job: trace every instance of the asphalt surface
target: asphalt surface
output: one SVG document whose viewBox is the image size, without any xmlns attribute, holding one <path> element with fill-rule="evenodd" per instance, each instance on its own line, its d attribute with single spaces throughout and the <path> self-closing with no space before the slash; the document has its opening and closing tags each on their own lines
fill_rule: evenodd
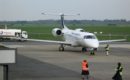
<svg viewBox="0 0 130 80">
<path fill-rule="evenodd" d="M 90 80 L 112 80 L 112 77 L 115 73 L 115 68 L 117 67 L 117 63 L 120 62 L 122 63 L 124 69 L 123 70 L 123 80 L 129 80 L 130 78 L 130 43 L 126 42 L 121 43 L 119 42 L 110 44 L 110 55 L 108 56 L 106 56 L 104 48 L 105 46 L 105 44 L 101 45 L 100 46 L 95 56 L 91 56 L 88 52 L 81 52 L 81 48 L 74 48 L 66 46 L 64 52 L 59 52 L 58 49 L 59 45 L 53 44 L 53 45 L 45 43 L 27 42 L 3 42 L 3 44 L 5 44 L 9 46 L 10 47 L 18 47 L 17 50 L 17 63 L 15 64 L 10 64 L 9 67 L 9 80 L 81 80 L 81 63 L 83 59 L 84 59 L 88 60 L 90 72 Z"/>
</svg>

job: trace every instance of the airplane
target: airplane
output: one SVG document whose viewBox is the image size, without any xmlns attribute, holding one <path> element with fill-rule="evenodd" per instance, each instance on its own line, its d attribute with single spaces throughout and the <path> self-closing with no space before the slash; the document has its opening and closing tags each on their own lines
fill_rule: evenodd
<svg viewBox="0 0 130 80">
<path fill-rule="evenodd" d="M 66 45 L 74 47 L 82 47 L 82 51 L 83 49 L 84 48 L 94 48 L 92 49 L 97 50 L 97 47 L 98 49 L 100 43 L 105 43 L 119 41 L 125 41 L 126 39 L 108 40 L 105 40 L 99 41 L 95 34 L 94 33 L 86 32 L 82 29 L 80 28 L 73 30 L 68 28 L 64 23 L 64 16 L 68 16 L 64 14 L 60 14 L 61 20 L 61 28 L 55 28 L 52 30 L 52 34 L 55 36 L 62 36 L 64 41 L 59 41 L 47 40 L 31 39 L 26 39 L 29 41 L 37 41 L 42 42 L 53 43 L 60 44 L 59 51 L 64 51 L 64 46 Z M 42 14 L 44 14 L 43 12 Z"/>
</svg>

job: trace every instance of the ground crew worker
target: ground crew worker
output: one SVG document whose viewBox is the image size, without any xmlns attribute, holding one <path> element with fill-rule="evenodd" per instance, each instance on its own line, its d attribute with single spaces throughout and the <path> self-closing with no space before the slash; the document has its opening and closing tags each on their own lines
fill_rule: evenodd
<svg viewBox="0 0 130 80">
<path fill-rule="evenodd" d="M 122 80 L 122 74 L 123 68 L 120 62 L 119 61 L 117 68 L 116 67 L 116 72 L 114 76 L 111 78 L 114 80 Z"/>
<path fill-rule="evenodd" d="M 91 48 L 90 51 L 90 55 L 95 55 L 95 52 L 93 48 Z"/>
<path fill-rule="evenodd" d="M 89 76 L 88 78 L 89 74 L 89 71 L 88 64 L 87 60 L 83 60 L 82 63 L 82 71 L 81 76 L 82 74 L 82 80 L 88 80 Z"/>
<path fill-rule="evenodd" d="M 105 48 L 106 54 L 108 57 L 109 53 L 109 44 L 108 43 L 106 47 Z"/>
</svg>

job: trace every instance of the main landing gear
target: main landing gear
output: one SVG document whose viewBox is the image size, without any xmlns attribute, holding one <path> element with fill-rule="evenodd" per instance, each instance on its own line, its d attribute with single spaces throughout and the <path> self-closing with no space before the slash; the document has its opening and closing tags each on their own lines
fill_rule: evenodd
<svg viewBox="0 0 130 80">
<path fill-rule="evenodd" d="M 87 52 L 88 51 L 86 47 L 83 47 L 82 50 L 82 52 Z"/>
<path fill-rule="evenodd" d="M 64 51 L 64 47 L 62 43 L 59 48 L 59 51 Z"/>
<path fill-rule="evenodd" d="M 85 52 L 93 50 L 93 51 L 97 51 L 97 48 L 90 48 L 82 47 L 82 52 Z"/>
</svg>

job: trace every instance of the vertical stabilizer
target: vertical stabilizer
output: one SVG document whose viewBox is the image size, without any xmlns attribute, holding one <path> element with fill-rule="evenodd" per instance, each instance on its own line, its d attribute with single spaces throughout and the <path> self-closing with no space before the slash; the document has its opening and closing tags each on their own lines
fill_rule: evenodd
<svg viewBox="0 0 130 80">
<path fill-rule="evenodd" d="M 64 13 L 60 13 L 58 16 L 60 15 L 61 19 L 61 28 L 64 28 L 69 29 L 65 26 L 64 21 L 64 16 L 69 16 L 67 15 L 62 14 Z M 40 14 L 47 15 L 57 15 L 55 14 L 50 14 L 42 13 Z"/>
<path fill-rule="evenodd" d="M 61 27 L 63 28 L 67 28 L 64 23 L 64 16 L 66 15 L 62 14 L 61 15 Z"/>
</svg>

